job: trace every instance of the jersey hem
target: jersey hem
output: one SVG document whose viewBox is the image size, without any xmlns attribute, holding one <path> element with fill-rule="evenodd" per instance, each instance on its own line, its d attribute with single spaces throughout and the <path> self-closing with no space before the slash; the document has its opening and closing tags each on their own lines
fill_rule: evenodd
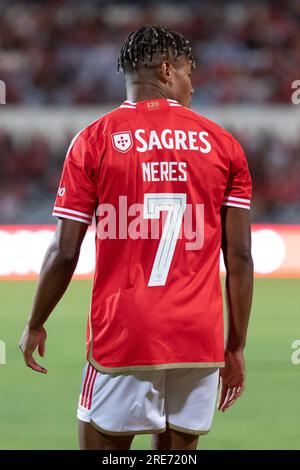
<svg viewBox="0 0 300 470">
<path fill-rule="evenodd" d="M 98 371 L 104 373 L 112 373 L 132 371 L 162 370 L 180 368 L 220 368 L 225 366 L 225 362 L 198 362 L 182 363 L 184 362 L 176 363 L 170 363 L 147 365 L 132 366 L 112 367 L 107 367 L 103 366 L 97 362 L 95 360 L 90 354 L 87 361 Z"/>
</svg>

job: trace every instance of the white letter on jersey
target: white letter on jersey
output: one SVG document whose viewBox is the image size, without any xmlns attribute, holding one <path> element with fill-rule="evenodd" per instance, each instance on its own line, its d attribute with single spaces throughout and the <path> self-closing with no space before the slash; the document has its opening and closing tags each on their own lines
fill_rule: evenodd
<svg viewBox="0 0 300 470">
<path fill-rule="evenodd" d="M 143 181 L 151 181 L 151 171 L 150 164 L 147 162 L 142 162 L 143 177 Z"/>
<path fill-rule="evenodd" d="M 181 172 L 182 176 L 180 174 L 178 177 L 178 181 L 187 181 L 187 170 L 186 172 L 187 163 L 185 162 L 179 162 L 178 165 L 178 170 Z"/>
<path fill-rule="evenodd" d="M 150 133 L 149 143 L 148 150 L 152 150 L 155 145 L 158 149 L 162 149 L 162 146 L 155 130 L 151 130 Z"/>
<path fill-rule="evenodd" d="M 168 274 L 175 249 L 176 243 L 180 229 L 184 212 L 186 205 L 186 194 L 182 193 L 148 193 L 144 195 L 144 218 L 149 219 L 159 219 L 161 211 L 168 211 L 168 213 L 161 238 L 156 255 L 148 284 L 148 286 L 160 286 L 165 285 Z"/>
<path fill-rule="evenodd" d="M 158 175 L 158 170 L 159 162 L 152 162 L 151 169 L 151 181 L 158 182 L 156 181 L 160 181 L 159 177 L 155 175 Z"/>
<path fill-rule="evenodd" d="M 203 153 L 209 153 L 211 150 L 211 144 L 206 140 L 204 136 L 208 136 L 208 132 L 202 131 L 199 133 L 199 137 L 200 139 L 206 146 L 205 148 L 201 147 L 200 146 L 200 151 Z"/>
<path fill-rule="evenodd" d="M 173 138 L 169 138 L 168 142 L 166 139 L 166 134 L 172 134 L 172 131 L 169 129 L 164 129 L 161 134 L 161 141 L 164 148 L 169 149 L 173 149 L 174 147 L 174 142 Z"/>
<path fill-rule="evenodd" d="M 145 130 L 143 129 L 137 129 L 134 134 L 136 139 L 144 146 L 140 147 L 136 147 L 136 150 L 139 152 L 146 152 L 148 147 L 147 144 L 147 142 L 142 138 L 140 134 L 145 134 Z"/>
<path fill-rule="evenodd" d="M 194 144 L 198 141 L 196 140 L 197 132 L 195 131 L 188 131 L 189 141 L 189 146 L 190 150 L 199 150 L 199 147 L 196 145 Z"/>
<path fill-rule="evenodd" d="M 184 150 L 188 150 L 188 148 L 185 142 L 186 142 L 187 137 L 185 132 L 181 130 L 176 130 L 174 131 L 175 137 L 175 142 L 176 142 L 175 146 L 177 150 L 183 149 Z"/>
</svg>

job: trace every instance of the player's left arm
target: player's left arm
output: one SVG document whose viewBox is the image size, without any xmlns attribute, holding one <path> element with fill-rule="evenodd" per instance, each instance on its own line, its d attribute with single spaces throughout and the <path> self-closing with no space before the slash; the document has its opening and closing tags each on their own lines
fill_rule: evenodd
<svg viewBox="0 0 300 470">
<path fill-rule="evenodd" d="M 47 370 L 38 364 L 33 357 L 33 353 L 37 349 L 40 356 L 44 356 L 45 352 L 46 330 L 45 332 L 44 324 L 54 309 L 65 292 L 71 280 L 77 264 L 80 252 L 81 245 L 87 230 L 88 224 L 64 218 L 59 219 L 54 237 L 45 255 L 42 266 L 35 295 L 31 312 L 26 326 L 20 341 L 19 346 L 23 354 L 24 360 L 27 366 L 38 372 L 47 373 Z"/>
<path fill-rule="evenodd" d="M 223 412 L 233 405 L 245 390 L 246 376 L 246 367 L 244 357 L 244 352 L 253 293 L 253 262 L 251 252 L 251 227 L 250 206 L 252 194 L 252 183 L 246 156 L 241 146 L 236 140 L 232 139 L 232 144 L 229 179 L 224 196 L 223 207 L 221 211 L 222 235 L 222 249 L 226 271 L 226 293 L 228 320 L 228 335 L 225 353 L 225 366 L 220 371 L 220 394 L 218 409 Z"/>
<path fill-rule="evenodd" d="M 226 278 L 225 282 L 228 319 L 228 335 L 225 353 L 225 366 L 220 371 L 220 383 L 221 385 L 218 409 L 223 412 L 235 403 L 245 390 L 246 378 L 246 368 L 244 354 L 247 332 L 251 309 L 253 292 L 253 262 L 251 252 L 251 235 L 250 216 L 249 211 L 241 208 L 231 207 L 224 206 L 221 213 L 222 221 L 222 249 L 226 271 Z"/>
</svg>

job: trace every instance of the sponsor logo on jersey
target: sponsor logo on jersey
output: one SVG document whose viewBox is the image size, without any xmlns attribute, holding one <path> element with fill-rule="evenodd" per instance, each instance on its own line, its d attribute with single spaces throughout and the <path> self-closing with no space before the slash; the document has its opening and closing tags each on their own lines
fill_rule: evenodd
<svg viewBox="0 0 300 470">
<path fill-rule="evenodd" d="M 126 131 L 122 132 L 114 133 L 111 135 L 112 139 L 113 147 L 117 150 L 124 153 L 130 150 L 131 149 L 133 145 L 133 141 L 131 131 Z"/>
<path fill-rule="evenodd" d="M 212 148 L 209 139 L 209 134 L 205 131 L 194 131 L 188 130 L 188 131 L 177 129 L 164 129 L 161 131 L 157 131 L 153 129 L 147 132 L 145 129 L 136 129 L 134 136 L 137 142 L 136 150 L 141 153 L 156 149 L 160 150 L 163 149 L 187 150 L 189 151 L 194 150 L 206 154 L 210 152 Z"/>
<path fill-rule="evenodd" d="M 205 154 L 211 153 L 212 148 L 208 132 L 204 131 L 197 131 L 174 129 L 164 129 L 160 131 L 152 130 L 147 131 L 144 129 L 137 129 L 134 131 L 135 147 L 137 152 L 142 153 L 154 150 L 160 150 L 164 149 L 171 150 L 196 151 Z M 133 146 L 133 138 L 130 131 L 125 131 L 112 134 L 112 142 L 115 149 L 124 153 L 130 150 Z M 155 109 L 155 102 L 153 102 L 153 109 Z"/>
</svg>

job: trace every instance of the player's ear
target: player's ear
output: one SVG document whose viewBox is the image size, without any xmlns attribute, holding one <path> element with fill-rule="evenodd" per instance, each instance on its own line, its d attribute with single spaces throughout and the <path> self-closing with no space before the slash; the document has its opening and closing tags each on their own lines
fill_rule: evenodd
<svg viewBox="0 0 300 470">
<path fill-rule="evenodd" d="M 170 61 L 166 60 L 162 62 L 159 68 L 159 77 L 162 82 L 165 83 L 171 84 L 172 83 L 173 67 Z"/>
</svg>

